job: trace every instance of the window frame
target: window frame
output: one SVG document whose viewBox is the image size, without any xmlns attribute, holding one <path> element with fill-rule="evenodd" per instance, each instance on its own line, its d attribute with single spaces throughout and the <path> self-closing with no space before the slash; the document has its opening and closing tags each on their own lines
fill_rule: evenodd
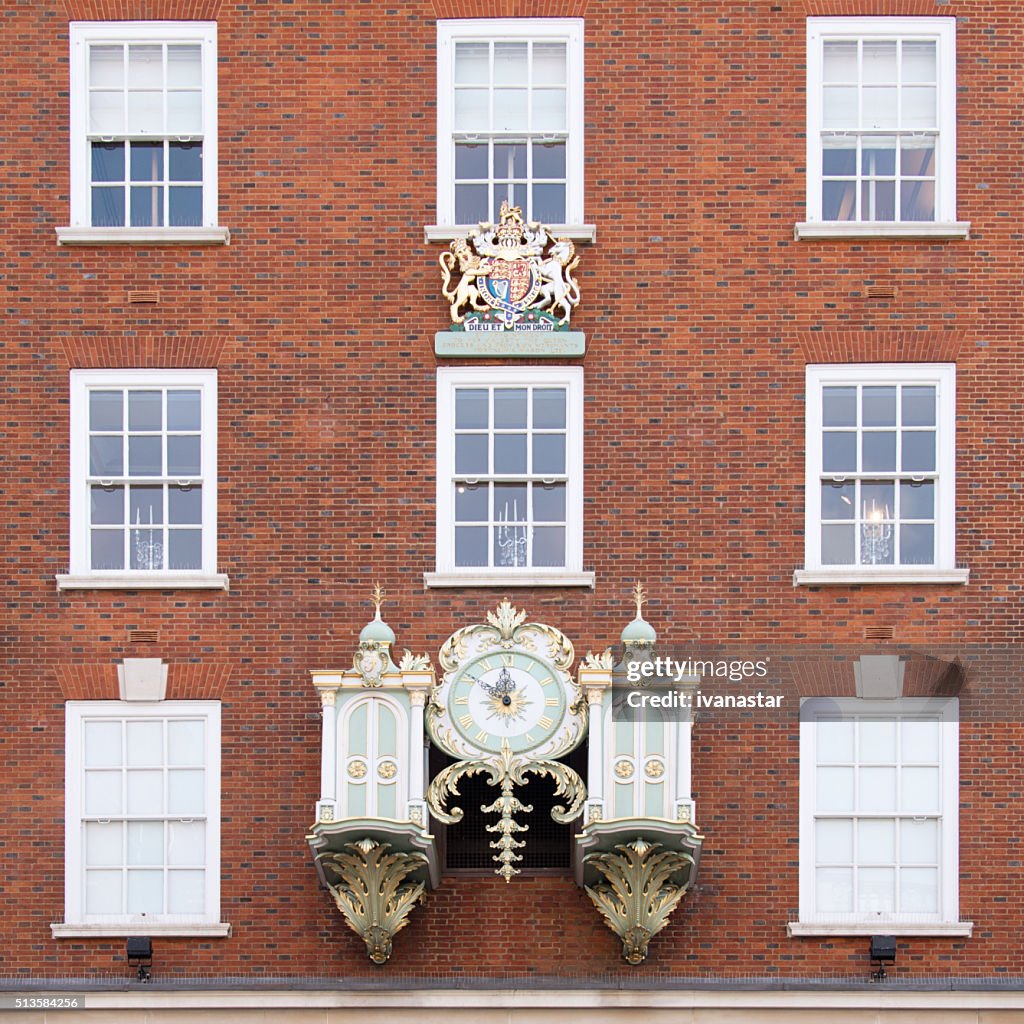
<svg viewBox="0 0 1024 1024">
<path fill-rule="evenodd" d="M 456 43 L 471 41 L 564 41 L 566 45 L 566 218 L 564 223 L 550 225 L 556 235 L 579 241 L 592 241 L 595 234 L 593 226 L 584 224 L 584 21 L 578 18 L 497 18 L 493 19 L 441 19 L 437 23 L 437 224 L 426 228 L 427 241 L 446 241 L 465 235 L 476 224 L 460 224 L 455 221 L 454 166 L 454 59 Z"/>
<path fill-rule="evenodd" d="M 66 702 L 65 723 L 65 921 L 51 926 L 54 938 L 94 936 L 112 937 L 139 934 L 173 936 L 227 936 L 231 926 L 220 921 L 221 729 L 221 705 L 219 701 L 181 701 L 149 702 L 87 700 Z M 205 859 L 206 877 L 204 914 L 198 915 L 140 914 L 90 915 L 85 912 L 84 857 L 84 725 L 88 721 L 142 719 L 168 721 L 185 718 L 202 718 L 205 722 Z M 170 816 L 159 815 L 160 820 L 170 820 Z"/>
<path fill-rule="evenodd" d="M 870 935 L 883 933 L 901 935 L 970 935 L 974 924 L 959 920 L 959 702 L 957 698 L 901 698 L 894 700 L 868 700 L 857 698 L 804 698 L 801 703 L 799 789 L 799 920 L 788 924 L 789 935 Z M 940 728 L 940 805 L 937 815 L 921 815 L 938 819 L 938 911 L 934 914 L 921 914 L 856 911 L 846 914 L 816 911 L 816 870 L 817 722 L 837 719 L 938 720 Z M 898 819 L 898 814 L 855 811 L 843 816 L 859 820 L 866 817 Z M 856 865 L 856 851 L 851 851 L 852 863 Z"/>
<path fill-rule="evenodd" d="M 859 237 L 886 236 L 968 238 L 970 223 L 956 221 L 956 19 L 951 17 L 931 17 L 856 16 L 852 17 L 808 17 L 807 22 L 807 82 L 806 165 L 807 169 L 806 222 L 796 224 L 795 238 Z M 823 46 L 825 41 L 839 39 L 858 40 L 894 37 L 917 40 L 935 40 L 937 47 L 937 118 L 935 219 L 930 221 L 871 220 L 851 221 L 825 221 L 822 215 L 822 169 L 821 146 L 822 122 Z"/>
<path fill-rule="evenodd" d="M 584 374 L 581 366 L 489 366 L 439 368 L 437 372 L 436 572 L 424 574 L 426 586 L 593 586 L 594 573 L 583 571 L 583 490 Z M 517 387 L 522 386 L 566 387 L 566 563 L 564 567 L 456 567 L 455 562 L 454 539 L 455 517 L 453 488 L 454 468 L 454 391 L 460 387 Z"/>
<path fill-rule="evenodd" d="M 70 371 L 70 572 L 57 577 L 58 589 L 173 589 L 177 588 L 228 589 L 228 576 L 216 573 L 217 557 L 217 371 L 212 369 L 89 369 Z M 202 564 L 199 570 L 166 569 L 152 570 L 124 568 L 119 570 L 92 569 L 90 562 L 89 471 L 89 394 L 90 390 L 143 388 L 147 386 L 196 388 L 202 392 L 201 402 Z"/>
<path fill-rule="evenodd" d="M 806 367 L 805 470 L 805 567 L 795 571 L 793 584 L 866 583 L 967 583 L 969 570 L 957 568 L 955 554 L 955 495 L 956 366 L 951 363 L 851 363 L 847 364 L 811 364 Z M 936 387 L 935 560 L 931 565 L 903 565 L 823 564 L 821 560 L 821 501 L 823 416 L 822 397 L 825 386 L 850 386 L 857 385 L 927 385 Z M 900 478 L 897 472 L 880 471 L 870 475 L 877 478 Z M 851 474 L 855 479 L 866 474 Z"/>
<path fill-rule="evenodd" d="M 70 60 L 69 104 L 70 180 L 70 225 L 57 229 L 58 243 L 63 244 L 123 244 L 131 242 L 200 244 L 229 242 L 229 233 L 218 224 L 217 27 L 213 21 L 74 21 L 69 24 Z M 203 191 L 203 214 L 201 226 L 93 226 L 91 218 L 89 105 L 88 90 L 88 50 L 94 44 L 185 43 L 199 44 L 202 50 Z M 110 139 L 132 138 L 128 132 Z"/>
</svg>

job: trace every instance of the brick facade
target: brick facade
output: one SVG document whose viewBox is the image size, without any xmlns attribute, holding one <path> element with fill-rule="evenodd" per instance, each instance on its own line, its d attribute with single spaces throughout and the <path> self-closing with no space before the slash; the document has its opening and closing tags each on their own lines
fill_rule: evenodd
<svg viewBox="0 0 1024 1024">
<path fill-rule="evenodd" d="M 349 666 L 373 582 L 381 580 L 399 647 L 433 653 L 454 628 L 481 619 L 501 595 L 570 635 L 579 655 L 613 644 L 632 613 L 628 590 L 640 578 L 652 595 L 646 617 L 669 642 L 862 643 L 866 626 L 891 625 L 899 644 L 1020 643 L 1023 544 L 1020 487 L 1020 5 L 1004 0 L 855 5 L 844 1 L 665 5 L 469 3 L 356 4 L 19 0 L 1 14 L 6 89 L 0 131 L 0 278 L 3 284 L 0 419 L 4 598 L 2 904 L 1 976 L 93 976 L 124 971 L 122 939 L 54 940 L 49 925 L 63 919 L 64 700 L 116 697 L 116 662 L 142 654 L 169 662 L 171 698 L 223 700 L 222 917 L 234 930 L 228 939 L 157 939 L 161 976 L 381 976 L 318 885 L 304 838 L 318 793 L 320 721 L 309 669 Z M 582 302 L 572 324 L 587 334 L 584 568 L 596 572 L 595 589 L 425 590 L 422 573 L 434 569 L 435 333 L 448 323 L 435 261 L 443 246 L 423 243 L 423 225 L 435 222 L 435 18 L 485 15 L 585 16 L 586 217 L 598 239 L 581 251 Z M 57 246 L 54 230 L 68 218 L 68 18 L 217 18 L 219 36 L 220 222 L 232 231 L 228 247 Z M 804 365 L 815 361 L 955 361 L 957 365 L 957 563 L 971 570 L 968 585 L 793 587 L 792 572 L 803 564 Z M 805 16 L 856 12 L 957 16 L 958 218 L 972 222 L 969 240 L 793 240 L 793 223 L 805 219 Z M 217 367 L 219 388 L 219 570 L 231 577 L 229 591 L 57 591 L 53 578 L 68 571 L 68 369 L 109 367 Z M 694 732 L 693 787 L 705 840 L 701 876 L 640 970 L 656 975 L 867 975 L 865 938 L 787 938 L 797 911 L 798 729 L 796 721 L 758 725 L 715 724 Z M 636 976 L 582 891 L 566 876 L 518 878 L 449 877 L 397 938 L 391 969 L 415 976 Z M 1020 725 L 974 720 L 961 726 L 961 918 L 976 922 L 972 938 L 902 938 L 897 973 L 985 978 L 1021 974 Z M 131 644 L 132 630 L 157 630 L 156 643 Z"/>
</svg>

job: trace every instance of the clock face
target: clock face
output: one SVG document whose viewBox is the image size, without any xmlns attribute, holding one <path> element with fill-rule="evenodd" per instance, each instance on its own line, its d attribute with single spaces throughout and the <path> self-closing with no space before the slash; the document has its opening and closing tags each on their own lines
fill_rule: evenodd
<svg viewBox="0 0 1024 1024">
<path fill-rule="evenodd" d="M 566 711 L 565 692 L 553 669 L 541 659 L 522 652 L 481 655 L 461 667 L 449 692 L 449 712 L 455 727 L 473 747 L 498 752 L 506 740 L 513 752 L 527 751 L 548 740 L 562 724 Z"/>
</svg>

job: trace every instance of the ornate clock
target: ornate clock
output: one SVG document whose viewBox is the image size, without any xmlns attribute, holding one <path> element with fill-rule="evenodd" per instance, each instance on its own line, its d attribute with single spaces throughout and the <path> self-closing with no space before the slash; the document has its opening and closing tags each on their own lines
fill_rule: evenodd
<svg viewBox="0 0 1024 1024">
<path fill-rule="evenodd" d="M 441 822 L 456 823 L 464 816 L 460 808 L 445 809 L 448 796 L 456 794 L 459 778 L 482 773 L 502 794 L 484 810 L 502 814 L 498 822 L 487 829 L 501 835 L 494 844 L 499 873 L 508 880 L 518 872 L 513 863 L 522 859 L 515 851 L 526 844 L 514 836 L 528 830 L 512 816 L 532 809 L 518 801 L 513 789 L 525 784 L 527 773 L 546 775 L 555 780 L 557 795 L 566 797 L 566 805 L 553 808 L 552 817 L 559 822 L 571 822 L 578 814 L 586 795 L 584 783 L 575 772 L 555 759 L 573 750 L 587 734 L 587 707 L 569 673 L 574 659 L 572 644 L 558 629 L 542 624 L 525 622 L 526 616 L 504 601 L 485 623 L 464 627 L 452 635 L 441 648 L 439 659 L 444 674 L 428 706 L 427 727 L 434 743 L 458 761 L 441 772 L 433 781 L 427 798 L 432 812 Z"/>
</svg>

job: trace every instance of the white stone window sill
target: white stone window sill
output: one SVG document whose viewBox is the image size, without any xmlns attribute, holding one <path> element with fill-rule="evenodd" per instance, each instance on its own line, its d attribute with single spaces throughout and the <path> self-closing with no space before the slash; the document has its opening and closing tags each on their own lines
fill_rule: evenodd
<svg viewBox="0 0 1024 1024">
<path fill-rule="evenodd" d="M 911 238 L 934 239 L 969 239 L 970 222 L 801 222 L 794 225 L 794 239 L 799 240 L 861 238 Z"/>
<path fill-rule="evenodd" d="M 56 576 L 57 590 L 131 590 L 154 589 L 163 590 L 186 589 L 206 589 L 229 590 L 229 577 L 224 574 L 211 574 L 180 572 L 148 572 L 144 573 L 76 574 L 62 574 Z"/>
<path fill-rule="evenodd" d="M 231 923 L 222 922 L 213 924 L 176 924 L 153 922 L 149 923 L 118 925 L 98 924 L 77 924 L 51 923 L 52 938 L 59 939 L 84 938 L 111 938 L 141 935 L 163 937 L 231 937 Z"/>
<path fill-rule="evenodd" d="M 156 227 L 134 228 L 130 227 L 106 228 L 80 227 L 57 227 L 56 232 L 59 245 L 67 245 L 226 245 L 230 244 L 230 230 L 225 227 Z"/>
<path fill-rule="evenodd" d="M 568 571 L 546 572 L 535 571 L 495 572 L 436 572 L 424 574 L 424 583 L 427 588 L 464 587 L 594 587 L 595 577 L 594 572 L 572 572 Z"/>
<path fill-rule="evenodd" d="M 596 242 L 596 226 L 587 224 L 577 225 L 566 225 L 546 225 L 550 234 L 556 238 L 568 238 L 574 242 L 585 244 L 591 244 Z M 463 238 L 479 225 L 435 225 L 424 226 L 424 238 L 426 243 L 449 242 L 457 238 Z"/>
<path fill-rule="evenodd" d="M 919 924 L 896 922 L 867 921 L 851 923 L 807 922 L 788 922 L 787 927 L 788 937 L 811 937 L 868 936 L 880 934 L 899 936 L 934 937 L 968 937 L 972 935 L 973 922 L 962 922 Z"/>
<path fill-rule="evenodd" d="M 888 569 L 862 569 L 844 567 L 835 569 L 798 569 L 794 571 L 793 586 L 850 585 L 952 584 L 962 585 L 969 582 L 969 569 L 906 568 Z"/>
</svg>

